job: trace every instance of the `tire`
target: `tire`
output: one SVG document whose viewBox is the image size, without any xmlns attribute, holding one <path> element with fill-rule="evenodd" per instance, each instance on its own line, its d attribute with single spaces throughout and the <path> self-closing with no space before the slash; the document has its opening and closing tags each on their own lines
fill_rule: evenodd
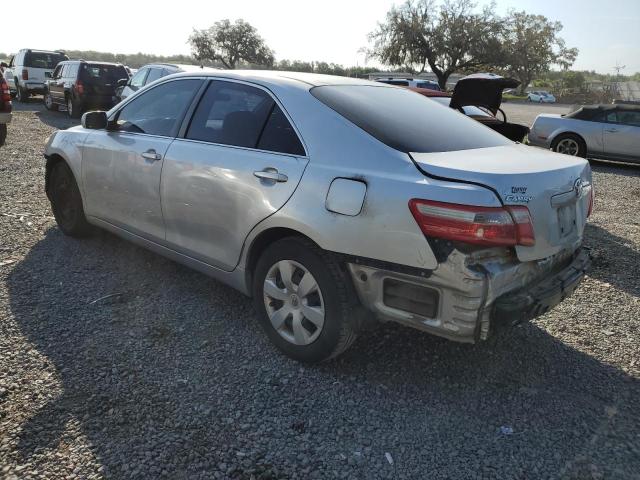
<svg viewBox="0 0 640 480">
<path fill-rule="evenodd" d="M 54 103 L 50 94 L 50 92 L 46 91 L 43 98 L 43 102 L 44 104 L 46 109 L 52 111 L 57 111 L 58 109 L 58 105 Z"/>
<path fill-rule="evenodd" d="M 579 157 L 586 158 L 586 144 L 583 138 L 578 135 L 570 133 L 560 134 L 560 135 L 554 139 L 551 145 L 551 149 L 555 152 Z"/>
<path fill-rule="evenodd" d="M 19 86 L 17 86 L 17 93 L 16 98 L 18 102 L 23 103 L 27 103 L 29 99 L 29 95 L 26 89 L 23 88 Z"/>
<path fill-rule="evenodd" d="M 7 125 L 5 124 L 0 124 L 0 146 L 2 146 L 5 144 L 7 133 Z"/>
<path fill-rule="evenodd" d="M 75 119 L 80 118 L 82 112 L 80 106 L 75 102 L 73 100 L 71 95 L 67 95 L 66 100 L 67 112 L 70 118 L 74 118 Z"/>
<path fill-rule="evenodd" d="M 346 351 L 356 338 L 354 293 L 350 278 L 332 254 L 327 253 L 308 240 L 290 236 L 278 241 L 268 247 L 258 261 L 254 272 L 253 297 L 259 320 L 272 343 L 288 356 L 299 361 L 313 363 L 325 361 L 335 357 Z M 284 272 L 290 271 L 290 288 L 286 287 Z M 310 281 L 305 281 L 307 287 L 304 296 L 300 288 L 305 277 Z M 322 311 L 322 323 L 318 313 Z M 276 323 L 282 326 L 276 328 Z"/>
<path fill-rule="evenodd" d="M 54 216 L 58 225 L 64 234 L 73 237 L 80 237 L 87 236 L 91 231 L 91 226 L 87 221 L 84 213 L 81 195 L 73 174 L 68 165 L 63 161 L 59 161 L 53 165 L 52 169 L 49 176 L 49 182 L 47 190 Z"/>
</svg>

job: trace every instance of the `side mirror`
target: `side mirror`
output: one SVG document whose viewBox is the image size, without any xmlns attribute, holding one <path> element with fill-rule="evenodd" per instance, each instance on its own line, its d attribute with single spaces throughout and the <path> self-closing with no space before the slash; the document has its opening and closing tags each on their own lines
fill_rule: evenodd
<svg viewBox="0 0 640 480">
<path fill-rule="evenodd" d="M 117 86 L 121 87 L 125 87 L 129 82 L 129 79 L 126 79 L 122 78 L 124 79 L 119 79 L 117 82 Z"/>
<path fill-rule="evenodd" d="M 105 111 L 91 111 L 83 114 L 81 120 L 81 124 L 83 128 L 88 129 L 93 129 L 98 130 L 107 128 L 108 122 L 107 115 Z"/>
</svg>

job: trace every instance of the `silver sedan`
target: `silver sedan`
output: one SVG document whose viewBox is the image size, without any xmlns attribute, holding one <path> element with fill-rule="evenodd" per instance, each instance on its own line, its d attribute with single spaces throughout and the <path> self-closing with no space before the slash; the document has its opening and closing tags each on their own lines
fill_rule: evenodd
<svg viewBox="0 0 640 480">
<path fill-rule="evenodd" d="M 587 161 L 521 146 L 459 113 L 406 89 L 353 79 L 286 72 L 242 72 L 188 73 L 168 76 L 145 87 L 108 112 L 87 112 L 80 127 L 54 133 L 46 145 L 46 191 L 59 227 L 66 235 L 83 236 L 97 226 L 216 278 L 253 297 L 260 321 L 272 342 L 290 357 L 311 362 L 327 360 L 345 351 L 367 324 L 377 320 L 394 321 L 460 342 L 476 342 L 487 339 L 496 324 L 520 322 L 547 311 L 577 288 L 589 261 L 581 246 L 585 224 L 593 203 L 590 170 Z"/>
<path fill-rule="evenodd" d="M 585 106 L 575 111 L 565 115 L 551 114 L 542 114 L 537 117 L 532 127 L 528 137 L 529 144 L 551 149 L 559 153 L 587 158 L 591 157 L 617 161 L 640 162 L 640 106 L 628 105 L 600 105 L 596 106 Z"/>
</svg>

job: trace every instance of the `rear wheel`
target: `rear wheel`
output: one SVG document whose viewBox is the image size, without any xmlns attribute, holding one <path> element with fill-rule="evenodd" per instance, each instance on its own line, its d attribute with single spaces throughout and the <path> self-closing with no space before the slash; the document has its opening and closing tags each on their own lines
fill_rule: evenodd
<svg viewBox="0 0 640 480">
<path fill-rule="evenodd" d="M 17 94 L 16 98 L 19 102 L 24 103 L 28 102 L 29 96 L 27 90 L 23 88 L 18 86 L 17 89 Z"/>
<path fill-rule="evenodd" d="M 307 362 L 321 362 L 337 356 L 346 350 L 355 340 L 354 309 L 348 287 L 350 279 L 335 259 L 308 240 L 292 237 L 280 240 L 268 247 L 259 259 L 255 270 L 253 294 L 260 321 L 271 341 L 285 354 L 297 360 Z"/>
<path fill-rule="evenodd" d="M 64 161 L 60 161 L 53 165 L 49 178 L 49 182 L 48 191 L 52 209 L 55 218 L 61 230 L 67 235 L 75 237 L 85 236 L 90 233 L 91 227 L 86 219 L 83 208 L 81 195 L 73 174 L 68 165 Z"/>
<path fill-rule="evenodd" d="M 5 124 L 0 124 L 0 146 L 3 146 L 5 143 L 6 138 L 7 134 L 7 125 Z"/>
<path fill-rule="evenodd" d="M 54 103 L 50 94 L 51 93 L 47 91 L 44 95 L 44 104 L 46 109 L 49 110 L 57 111 L 58 109 L 58 105 Z"/>
<path fill-rule="evenodd" d="M 552 150 L 558 153 L 585 158 L 586 156 L 586 145 L 583 139 L 579 136 L 575 134 L 561 134 L 553 141 L 551 146 Z"/>
<path fill-rule="evenodd" d="M 69 95 L 66 100 L 67 106 L 67 112 L 69 116 L 70 117 L 76 119 L 74 118 L 79 118 L 81 114 L 81 110 L 79 105 L 75 102 L 73 100 L 71 95 Z"/>
</svg>

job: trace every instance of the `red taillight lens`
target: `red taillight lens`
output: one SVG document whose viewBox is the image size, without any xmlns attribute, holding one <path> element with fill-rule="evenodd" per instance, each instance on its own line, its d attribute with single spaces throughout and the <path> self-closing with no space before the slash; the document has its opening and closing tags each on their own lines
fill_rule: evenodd
<svg viewBox="0 0 640 480">
<path fill-rule="evenodd" d="M 593 211 L 595 204 L 595 192 L 593 184 L 592 184 L 590 188 L 589 204 L 588 205 L 587 217 L 590 217 Z"/>
<path fill-rule="evenodd" d="M 84 94 L 84 86 L 82 82 L 82 81 L 79 80 L 75 82 L 75 89 L 77 94 L 80 95 Z"/>
<path fill-rule="evenodd" d="M 22 80 L 28 80 L 29 78 L 28 70 L 27 69 L 23 69 L 22 72 Z"/>
<path fill-rule="evenodd" d="M 481 207 L 417 199 L 412 199 L 409 203 L 409 207 L 420 228 L 426 236 L 479 245 L 494 246 L 534 245 L 535 241 L 533 227 L 529 211 L 526 207 L 517 206 L 513 207 Z"/>
</svg>

